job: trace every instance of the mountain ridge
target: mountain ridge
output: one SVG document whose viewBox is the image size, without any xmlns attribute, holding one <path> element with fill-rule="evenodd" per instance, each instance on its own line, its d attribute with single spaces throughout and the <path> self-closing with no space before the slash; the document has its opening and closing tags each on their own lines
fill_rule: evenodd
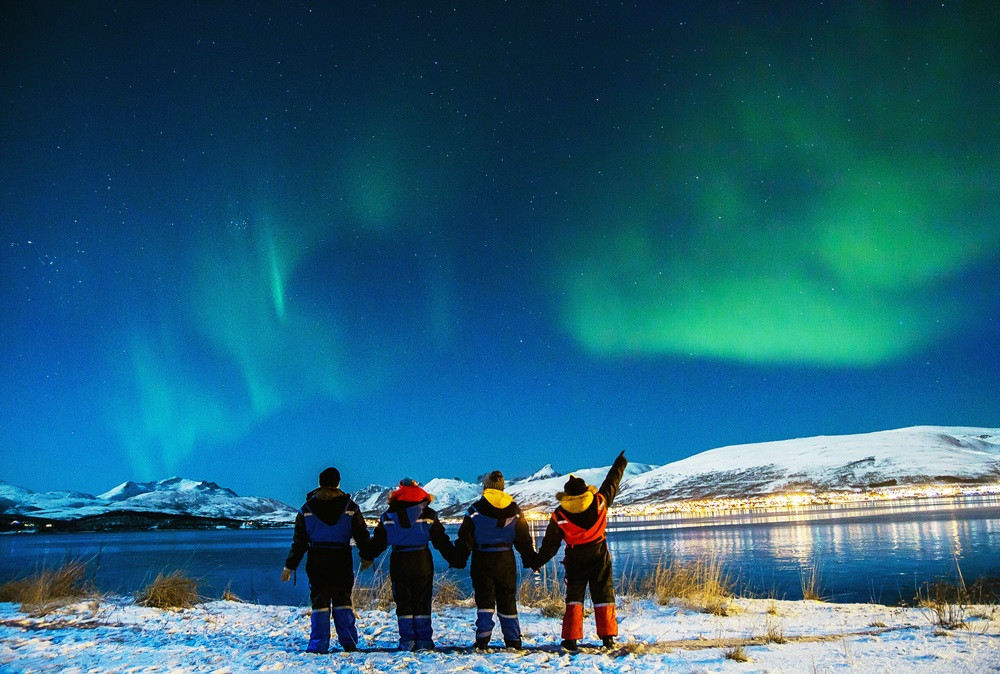
<svg viewBox="0 0 1000 674">
<path fill-rule="evenodd" d="M 725 446 L 662 465 L 629 463 L 615 504 L 642 507 L 687 500 L 719 498 L 743 498 L 790 491 L 803 492 L 857 491 L 886 487 L 922 484 L 969 484 L 1000 483 L 1000 429 L 968 427 L 918 426 L 861 434 L 822 436 Z M 262 525 L 283 525 L 292 523 L 298 510 L 271 498 L 238 496 L 236 492 L 212 482 L 175 477 L 155 482 L 125 482 L 97 496 L 81 492 L 59 491 L 39 493 L 0 481 L 0 515 L 20 515 L 61 520 L 104 515 L 113 512 L 162 513 L 188 517 L 251 521 Z M 529 476 L 509 481 L 505 489 L 526 512 L 551 511 L 569 473 L 599 487 L 610 467 L 583 468 L 561 475 L 549 462 Z M 460 516 L 481 495 L 482 485 L 454 478 L 433 478 L 423 486 L 435 497 L 434 506 L 444 518 Z M 371 483 L 352 494 L 366 516 L 377 516 L 386 509 L 391 487 Z"/>
</svg>

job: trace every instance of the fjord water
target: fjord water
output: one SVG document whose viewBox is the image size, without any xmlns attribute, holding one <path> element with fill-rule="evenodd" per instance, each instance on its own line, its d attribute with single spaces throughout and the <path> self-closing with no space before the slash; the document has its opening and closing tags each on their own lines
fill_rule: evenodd
<svg viewBox="0 0 1000 674">
<path fill-rule="evenodd" d="M 1000 578 L 1000 496 L 978 496 L 961 498 L 928 499 L 702 515 L 676 515 L 654 518 L 616 518 L 608 537 L 617 575 L 640 576 L 661 562 L 715 559 L 731 577 L 739 593 L 790 599 L 802 598 L 801 575 L 818 564 L 820 593 L 831 602 L 909 603 L 923 583 L 955 578 L 957 564 L 967 584 L 979 578 Z M 163 531 L 62 534 L 16 534 L 0 536 L 0 581 L 22 576 L 42 567 L 54 567 L 68 559 L 86 559 L 99 590 L 124 594 L 141 588 L 160 572 L 179 569 L 201 581 L 203 595 L 218 598 L 226 588 L 246 600 L 263 603 L 308 605 L 308 585 L 303 572 L 295 585 L 278 579 L 291 539 L 291 528 L 258 530 Z M 468 588 L 468 571 L 447 570 L 438 553 L 434 554 L 440 577 L 453 578 Z M 371 583 L 372 571 L 360 575 L 358 583 Z M 549 568 L 557 568 L 561 552 Z M 537 542 L 545 522 L 536 531 Z"/>
</svg>

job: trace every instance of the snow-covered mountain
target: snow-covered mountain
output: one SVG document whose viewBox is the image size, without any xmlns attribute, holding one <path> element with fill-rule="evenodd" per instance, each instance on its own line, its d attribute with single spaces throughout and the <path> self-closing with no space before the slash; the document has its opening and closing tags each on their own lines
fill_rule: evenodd
<svg viewBox="0 0 1000 674">
<path fill-rule="evenodd" d="M 258 497 L 241 497 L 231 490 L 214 483 L 176 477 L 165 480 L 145 483 L 126 482 L 98 496 L 62 491 L 37 493 L 0 481 L 0 513 L 27 515 L 55 520 L 67 520 L 119 511 L 165 513 L 200 517 L 233 519 L 275 524 L 294 521 L 296 510 L 274 499 Z"/>
<path fill-rule="evenodd" d="M 908 484 L 1000 482 L 1000 429 L 924 426 L 854 435 L 826 436 L 724 447 L 707 451 L 657 468 L 623 483 L 618 503 L 634 504 L 698 498 L 746 496 L 796 490 L 819 491 L 855 489 Z"/>
<path fill-rule="evenodd" d="M 732 446 L 709 450 L 665 465 L 629 463 L 616 502 L 621 505 L 647 504 L 698 498 L 751 496 L 786 491 L 831 491 L 911 484 L 1000 482 L 1000 429 L 925 426 L 855 435 L 825 436 Z M 568 474 L 561 474 L 548 463 L 532 475 L 507 482 L 506 490 L 526 511 L 546 511 L 556 506 L 555 494 L 563 489 Z M 435 496 L 435 508 L 444 517 L 459 515 L 482 494 L 480 485 L 455 479 L 431 479 L 424 487 Z M 390 488 L 372 484 L 354 495 L 366 515 L 376 515 L 385 510 Z M 606 466 L 573 470 L 571 473 L 598 487 L 610 468 Z"/>
<path fill-rule="evenodd" d="M 895 485 L 946 483 L 1000 483 L 1000 429 L 924 426 L 856 435 L 826 436 L 731 446 L 711 450 L 664 465 L 629 463 L 616 502 L 620 505 L 652 504 L 698 498 L 751 496 L 787 491 L 822 491 L 859 489 Z M 176 478 L 155 482 L 126 482 L 98 496 L 64 491 L 37 493 L 0 481 L 0 514 L 32 515 L 60 521 L 116 511 L 151 512 L 274 523 L 292 523 L 297 510 L 272 498 L 242 497 L 219 484 Z M 507 482 L 507 490 L 525 511 L 548 511 L 556 505 L 555 494 L 563 489 L 567 477 L 548 463 L 532 475 Z M 454 478 L 434 478 L 423 486 L 435 497 L 434 506 L 443 517 L 460 516 L 481 494 L 481 485 Z M 386 510 L 391 487 L 372 484 L 352 494 L 367 516 L 375 516 Z M 587 482 L 599 486 L 610 468 L 606 466 L 570 471 Z"/>
<path fill-rule="evenodd" d="M 375 515 L 380 514 L 385 511 L 388 505 L 388 496 L 392 489 L 386 486 L 375 484 L 371 484 L 353 493 L 352 497 L 366 515 Z"/>
</svg>

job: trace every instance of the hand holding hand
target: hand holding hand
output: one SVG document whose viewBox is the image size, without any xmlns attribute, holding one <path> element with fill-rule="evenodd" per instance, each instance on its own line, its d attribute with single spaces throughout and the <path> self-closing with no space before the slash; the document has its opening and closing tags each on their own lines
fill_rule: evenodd
<svg viewBox="0 0 1000 674">
<path fill-rule="evenodd" d="M 293 571 L 287 568 L 283 568 L 281 575 L 281 581 L 286 582 L 290 580 Z"/>
</svg>

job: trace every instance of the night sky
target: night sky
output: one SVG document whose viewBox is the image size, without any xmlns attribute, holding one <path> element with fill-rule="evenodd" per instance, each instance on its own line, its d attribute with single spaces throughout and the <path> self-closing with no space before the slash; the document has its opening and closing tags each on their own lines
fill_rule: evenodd
<svg viewBox="0 0 1000 674">
<path fill-rule="evenodd" d="M 498 467 L 511 479 L 551 462 L 560 470 L 609 464 L 622 448 L 633 461 L 661 464 L 721 445 L 931 424 L 1000 427 L 1000 12 L 994 2 L 595 3 L 43 2 L 3 2 L 0 20 L 0 479 L 29 488 L 101 492 L 121 482 L 182 475 L 297 504 L 327 464 L 341 468 L 344 489 L 440 476 L 468 479 Z"/>
</svg>

